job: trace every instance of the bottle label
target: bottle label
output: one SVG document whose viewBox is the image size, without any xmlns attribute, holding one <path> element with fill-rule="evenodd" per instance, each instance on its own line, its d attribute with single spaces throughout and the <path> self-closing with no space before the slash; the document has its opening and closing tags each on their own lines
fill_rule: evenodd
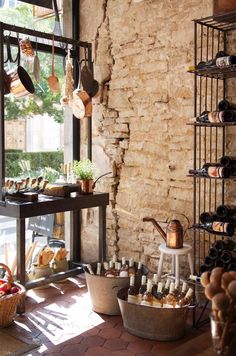
<svg viewBox="0 0 236 356">
<path fill-rule="evenodd" d="M 137 303 L 138 301 L 138 300 L 137 296 L 132 295 L 128 295 L 128 302 L 133 303 Z"/>
<path fill-rule="evenodd" d="M 213 167 L 208 167 L 208 173 L 209 177 L 216 178 L 220 178 L 224 177 L 224 167 L 211 166 Z"/>
<path fill-rule="evenodd" d="M 230 56 L 223 56 L 225 57 L 220 57 L 216 59 L 216 66 L 221 67 L 230 66 L 231 64 Z"/>
<path fill-rule="evenodd" d="M 228 223 L 220 222 L 216 221 L 212 223 L 212 230 L 218 232 L 222 232 L 227 233 L 227 231 Z"/>
</svg>

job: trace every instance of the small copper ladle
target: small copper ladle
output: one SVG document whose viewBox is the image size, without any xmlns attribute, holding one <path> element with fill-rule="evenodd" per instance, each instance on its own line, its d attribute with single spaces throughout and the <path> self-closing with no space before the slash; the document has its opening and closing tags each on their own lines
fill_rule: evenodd
<svg viewBox="0 0 236 356">
<path fill-rule="evenodd" d="M 49 88 L 50 88 L 52 92 L 58 93 L 60 90 L 58 77 L 54 74 L 54 35 L 53 33 L 52 40 L 52 73 L 48 78 L 48 82 Z"/>
</svg>

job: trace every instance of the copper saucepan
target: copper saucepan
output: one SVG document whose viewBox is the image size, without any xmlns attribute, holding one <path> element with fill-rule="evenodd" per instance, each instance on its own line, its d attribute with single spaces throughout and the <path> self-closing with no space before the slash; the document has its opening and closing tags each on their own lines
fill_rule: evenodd
<svg viewBox="0 0 236 356">
<path fill-rule="evenodd" d="M 19 98 L 25 96 L 29 94 L 33 94 L 35 90 L 34 87 L 33 83 L 29 75 L 28 74 L 22 66 L 18 66 L 18 67 L 6 73 L 4 70 L 4 93 L 6 94 L 11 93 L 17 98 Z"/>
<path fill-rule="evenodd" d="M 23 97 L 29 94 L 33 94 L 35 90 L 34 87 L 33 83 L 29 75 L 26 71 L 21 65 L 20 67 L 20 48 L 18 45 L 18 54 L 15 61 L 12 60 L 10 48 L 10 43 L 7 43 L 8 57 L 8 61 L 13 62 L 18 61 L 18 65 L 16 68 L 12 69 L 7 72 L 4 70 L 3 74 L 4 84 L 4 94 L 8 94 L 11 93 L 17 98 Z"/>
</svg>

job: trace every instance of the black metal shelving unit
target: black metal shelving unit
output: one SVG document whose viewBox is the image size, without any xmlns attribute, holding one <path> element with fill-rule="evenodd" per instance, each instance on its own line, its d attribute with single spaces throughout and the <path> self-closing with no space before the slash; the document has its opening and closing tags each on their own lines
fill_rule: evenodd
<svg viewBox="0 0 236 356">
<path fill-rule="evenodd" d="M 215 111 L 219 101 L 226 98 L 226 92 L 228 79 L 236 77 L 236 66 L 233 66 L 221 68 L 214 66 L 206 68 L 197 69 L 197 64 L 202 61 L 207 62 L 213 59 L 219 51 L 227 52 L 229 41 L 229 37 L 236 28 L 236 23 L 217 22 L 211 17 L 194 20 L 194 67 L 190 68 L 189 72 L 194 74 L 194 117 L 200 116 L 203 111 Z M 219 158 L 225 155 L 227 150 L 227 133 L 231 130 L 235 130 L 236 122 L 228 123 L 202 123 L 197 122 L 189 124 L 193 126 L 193 169 L 200 169 L 204 163 L 211 162 L 218 162 Z M 194 175 L 193 178 L 193 226 L 199 225 L 199 218 L 201 213 L 205 211 L 216 211 L 217 206 L 225 203 L 225 197 L 226 185 L 235 179 L 211 179 Z M 194 268 L 196 274 L 200 274 L 200 266 L 203 262 L 212 243 L 221 237 L 206 232 L 195 228 L 193 232 Z M 207 320 L 202 320 L 206 304 L 198 317 L 196 309 L 194 309 L 193 323 L 196 328 Z"/>
</svg>

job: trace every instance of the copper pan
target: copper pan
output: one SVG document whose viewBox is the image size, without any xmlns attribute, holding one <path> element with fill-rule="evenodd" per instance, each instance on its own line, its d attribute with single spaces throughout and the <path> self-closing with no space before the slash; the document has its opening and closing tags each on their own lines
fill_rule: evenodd
<svg viewBox="0 0 236 356">
<path fill-rule="evenodd" d="M 33 94 L 35 90 L 34 87 L 33 83 L 30 77 L 23 67 L 22 66 L 18 66 L 18 67 L 6 73 L 4 70 L 4 93 L 6 94 L 11 93 L 17 98 L 23 97 L 29 94 Z"/>
</svg>

